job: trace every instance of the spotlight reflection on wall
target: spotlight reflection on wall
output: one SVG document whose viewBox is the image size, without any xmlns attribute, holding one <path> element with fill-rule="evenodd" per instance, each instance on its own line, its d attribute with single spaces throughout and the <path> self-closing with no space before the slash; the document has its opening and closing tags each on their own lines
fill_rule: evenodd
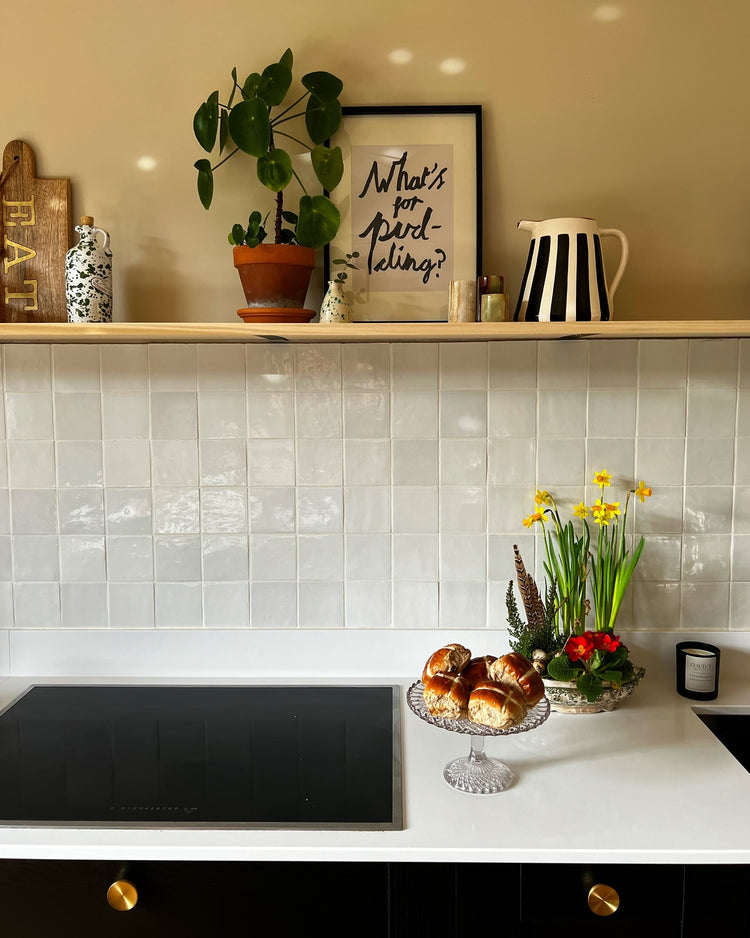
<svg viewBox="0 0 750 938">
<path fill-rule="evenodd" d="M 440 71 L 447 75 L 456 75 L 462 72 L 466 69 L 466 61 L 456 57 L 443 59 L 439 66 Z"/>
<path fill-rule="evenodd" d="M 410 50 L 402 48 L 393 50 L 389 53 L 388 58 L 392 64 L 399 65 L 405 65 L 412 61 L 414 56 L 413 52 Z"/>
<path fill-rule="evenodd" d="M 605 3 L 595 7 L 592 13 L 592 17 L 596 20 L 603 23 L 608 23 L 616 21 L 623 17 L 624 11 L 620 5 L 612 3 Z"/>
</svg>

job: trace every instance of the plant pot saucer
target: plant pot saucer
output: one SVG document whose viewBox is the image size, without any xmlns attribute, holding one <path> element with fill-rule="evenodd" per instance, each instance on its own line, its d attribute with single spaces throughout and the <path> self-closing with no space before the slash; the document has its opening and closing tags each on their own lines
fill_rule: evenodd
<svg viewBox="0 0 750 938">
<path fill-rule="evenodd" d="M 294 323 L 308 323 L 317 315 L 317 311 L 308 309 L 300 308 L 256 307 L 242 308 L 237 311 L 237 315 L 246 322 L 268 322 L 277 323 L 281 322 Z"/>
</svg>

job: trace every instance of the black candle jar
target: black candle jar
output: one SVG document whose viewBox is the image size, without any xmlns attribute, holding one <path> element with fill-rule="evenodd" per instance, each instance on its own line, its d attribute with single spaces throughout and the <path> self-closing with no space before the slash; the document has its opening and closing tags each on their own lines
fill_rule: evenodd
<svg viewBox="0 0 750 938">
<path fill-rule="evenodd" d="M 698 641 L 684 641 L 676 644 L 676 688 L 678 693 L 685 697 L 697 700 L 714 700 L 718 695 L 720 660 L 720 649 L 713 645 Z"/>
</svg>

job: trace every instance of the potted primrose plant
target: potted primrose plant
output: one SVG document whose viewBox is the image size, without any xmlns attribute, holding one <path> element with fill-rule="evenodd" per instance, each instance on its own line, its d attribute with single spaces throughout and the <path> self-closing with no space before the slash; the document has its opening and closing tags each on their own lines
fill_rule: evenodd
<svg viewBox="0 0 750 938">
<path fill-rule="evenodd" d="M 293 79 L 293 54 L 288 48 L 279 60 L 239 81 L 236 68 L 231 71 L 232 87 L 227 103 L 220 102 L 218 90 L 211 93 L 194 114 L 193 131 L 203 150 L 217 153 L 217 163 L 205 158 L 196 161 L 198 196 L 207 210 L 213 201 L 215 171 L 240 152 L 254 159 L 257 180 L 275 195 L 272 211 L 252 210 L 246 225 L 235 223 L 228 236 L 248 307 L 237 312 L 246 321 L 309 321 L 316 312 L 303 309 L 311 274 L 316 265 L 315 250 L 328 244 L 336 235 L 341 221 L 339 211 L 326 194 L 338 186 L 344 170 L 341 150 L 325 143 L 340 126 L 342 112 L 339 97 L 344 84 L 336 76 L 324 71 L 311 72 L 301 77 L 302 93 L 290 95 Z M 287 149 L 280 144 L 291 141 L 308 151 L 314 177 L 324 191 L 309 193 Z M 302 192 L 293 212 L 284 201 L 285 192 L 293 180 Z M 303 122 L 309 142 L 301 138 L 305 131 L 292 128 Z"/>
<path fill-rule="evenodd" d="M 526 614 L 526 623 L 521 619 L 510 582 L 506 596 L 511 647 L 529 658 L 544 678 L 553 710 L 582 713 L 613 709 L 623 697 L 629 696 L 645 672 L 631 663 L 628 649 L 615 632 L 617 616 L 645 544 L 642 536 L 631 552 L 627 531 L 628 508 L 633 494 L 642 502 L 653 493 L 644 483 L 627 491 L 624 510 L 618 502 L 607 502 L 603 496 L 613 477 L 605 470 L 596 473 L 593 480 L 601 495 L 590 507 L 581 502 L 572 510 L 576 520 L 563 521 L 554 498 L 547 490 L 536 491 L 535 510 L 522 522 L 529 528 L 538 524 L 542 531 L 545 554 L 544 568 L 548 583 L 546 596 L 543 600 L 533 579 L 526 571 L 518 547 L 514 547 L 518 588 Z M 587 628 L 586 617 L 592 612 L 587 593 L 591 586 L 594 628 Z M 598 530 L 592 536 L 589 517 Z"/>
</svg>

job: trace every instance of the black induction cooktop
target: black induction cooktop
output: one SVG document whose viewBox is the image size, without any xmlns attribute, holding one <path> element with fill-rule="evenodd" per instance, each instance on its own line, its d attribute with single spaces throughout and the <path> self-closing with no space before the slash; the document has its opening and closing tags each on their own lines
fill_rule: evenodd
<svg viewBox="0 0 750 938">
<path fill-rule="evenodd" d="M 223 826 L 257 828 L 402 829 L 400 716 L 397 686 L 34 685 L 0 715 L 0 825 L 55 824 L 85 826 Z"/>
</svg>

